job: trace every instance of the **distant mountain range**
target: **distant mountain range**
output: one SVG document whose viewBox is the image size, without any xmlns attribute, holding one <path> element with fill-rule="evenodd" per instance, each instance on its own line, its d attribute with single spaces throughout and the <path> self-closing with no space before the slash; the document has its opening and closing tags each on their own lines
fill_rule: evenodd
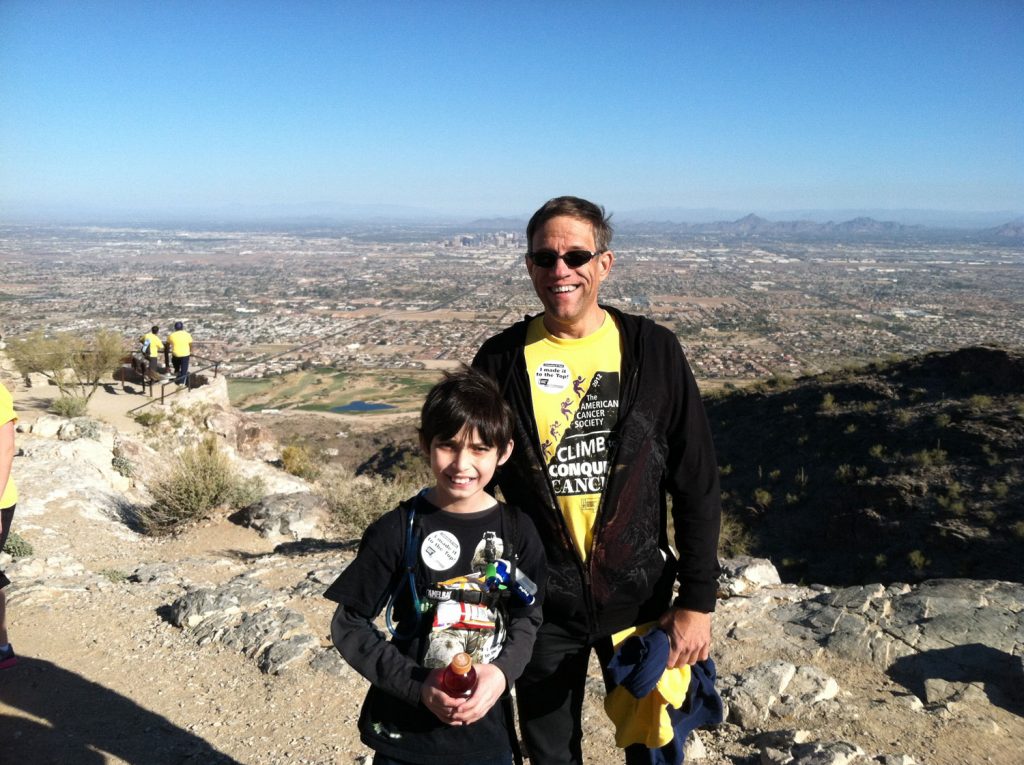
<svg viewBox="0 0 1024 765">
<path fill-rule="evenodd" d="M 749 214 L 739 219 L 692 223 L 663 220 L 612 219 L 616 232 L 625 236 L 650 234 L 709 235 L 732 237 L 826 238 L 927 236 L 938 233 L 959 238 L 1015 243 L 1024 241 L 1024 220 L 1018 219 L 996 227 L 976 229 L 939 228 L 930 226 L 905 224 L 893 221 L 880 221 L 864 215 L 840 222 L 829 221 L 795 220 L 772 221 L 754 214 Z M 513 218 L 480 218 L 465 224 L 463 229 L 471 231 L 485 231 L 504 230 L 520 232 L 525 231 L 526 221 Z"/>
</svg>

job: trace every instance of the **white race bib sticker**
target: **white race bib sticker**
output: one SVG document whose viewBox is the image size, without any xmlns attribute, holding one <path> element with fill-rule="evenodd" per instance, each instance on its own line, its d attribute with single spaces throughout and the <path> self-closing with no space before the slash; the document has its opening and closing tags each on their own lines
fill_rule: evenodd
<svg viewBox="0 0 1024 765">
<path fill-rule="evenodd" d="M 456 536 L 446 531 L 435 531 L 428 535 L 421 545 L 421 558 L 428 568 L 435 571 L 445 571 L 451 568 L 457 563 L 460 553 L 460 545 Z"/>
<path fill-rule="evenodd" d="M 534 382 L 538 389 L 545 392 L 555 394 L 562 392 L 567 388 L 570 382 L 570 373 L 568 368 L 562 361 L 546 361 L 541 364 L 534 373 Z"/>
</svg>

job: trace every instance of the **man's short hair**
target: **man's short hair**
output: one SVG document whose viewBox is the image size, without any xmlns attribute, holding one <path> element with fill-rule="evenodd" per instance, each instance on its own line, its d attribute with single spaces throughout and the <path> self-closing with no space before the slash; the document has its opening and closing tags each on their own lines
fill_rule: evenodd
<svg viewBox="0 0 1024 765">
<path fill-rule="evenodd" d="M 562 196 L 548 200 L 531 218 L 527 227 L 527 247 L 532 248 L 533 235 L 545 222 L 556 217 L 565 216 L 591 223 L 597 252 L 604 252 L 610 248 L 614 231 L 610 221 L 610 214 L 606 214 L 603 207 L 575 196 Z"/>
<path fill-rule="evenodd" d="M 182 330 L 184 327 L 183 322 L 179 321 L 174 322 L 174 329 L 177 330 Z"/>
<path fill-rule="evenodd" d="M 435 438 L 446 440 L 456 437 L 463 429 L 475 430 L 483 443 L 502 452 L 512 438 L 514 425 L 512 413 L 495 381 L 488 375 L 476 369 L 461 365 L 457 371 L 445 373 L 445 377 L 428 392 L 421 411 L 420 440 L 427 449 Z"/>
<path fill-rule="evenodd" d="M 151 332 L 156 335 L 159 331 L 158 325 L 153 325 L 151 328 Z"/>
</svg>

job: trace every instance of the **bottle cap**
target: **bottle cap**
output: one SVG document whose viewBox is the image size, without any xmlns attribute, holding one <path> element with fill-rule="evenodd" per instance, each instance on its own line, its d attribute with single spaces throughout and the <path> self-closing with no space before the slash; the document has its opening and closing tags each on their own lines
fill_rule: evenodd
<svg viewBox="0 0 1024 765">
<path fill-rule="evenodd" d="M 460 652 L 453 657 L 450 663 L 450 667 L 454 673 L 461 675 L 467 674 L 472 667 L 472 658 L 468 653 Z"/>
</svg>

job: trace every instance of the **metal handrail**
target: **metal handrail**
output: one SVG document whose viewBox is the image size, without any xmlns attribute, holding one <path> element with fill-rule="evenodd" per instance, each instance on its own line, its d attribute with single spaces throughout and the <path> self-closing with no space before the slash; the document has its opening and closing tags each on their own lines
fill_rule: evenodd
<svg viewBox="0 0 1024 765">
<path fill-rule="evenodd" d="M 213 369 L 215 379 L 219 374 L 219 367 L 223 363 L 219 360 L 211 360 L 210 364 L 189 371 L 185 386 L 180 387 L 176 386 L 174 390 L 168 393 L 166 388 L 173 384 L 173 379 L 162 380 L 159 401 L 154 397 L 153 389 L 156 381 L 144 379 L 143 386 L 144 391 L 147 381 L 150 387 L 150 400 L 127 411 L 128 416 L 154 403 L 164 404 L 166 400 L 184 391 L 192 389 L 191 382 L 191 375 L 201 373 Z M 194 355 L 192 358 L 203 358 Z"/>
</svg>

